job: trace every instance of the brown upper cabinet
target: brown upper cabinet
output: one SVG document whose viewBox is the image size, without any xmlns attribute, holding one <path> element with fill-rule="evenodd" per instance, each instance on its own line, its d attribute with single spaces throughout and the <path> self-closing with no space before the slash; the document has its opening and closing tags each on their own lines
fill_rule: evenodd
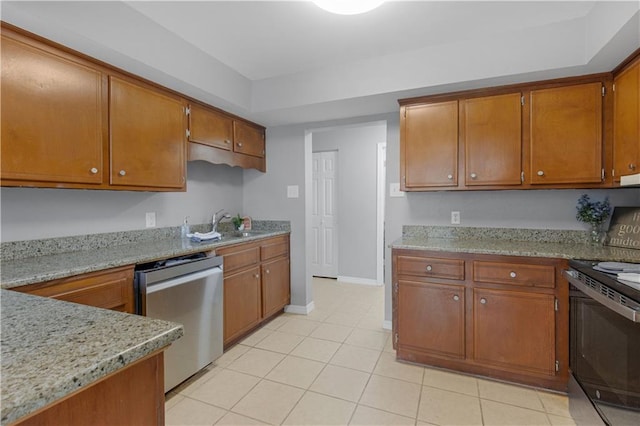
<svg viewBox="0 0 640 426">
<path fill-rule="evenodd" d="M 400 100 L 400 121 L 401 189 L 405 191 L 562 188 L 590 188 L 611 187 L 612 179 L 605 179 L 605 168 L 610 162 L 610 149 L 606 150 L 603 142 L 609 133 L 610 113 L 606 108 L 605 87 L 611 84 L 611 74 L 599 74 L 590 76 L 522 84 Z"/>
<path fill-rule="evenodd" d="M 225 164 L 247 168 L 253 168 L 266 172 L 265 149 L 265 128 L 260 126 L 241 120 L 214 109 L 193 103 L 189 108 L 189 160 L 202 160 L 219 164 Z"/>
<path fill-rule="evenodd" d="M 603 132 L 602 125 L 603 84 L 599 82 L 571 85 L 531 91 L 530 96 L 530 181 L 532 185 L 601 183 L 604 178 L 603 150 L 602 137 Z"/>
<path fill-rule="evenodd" d="M 469 99 L 461 101 L 463 138 L 465 151 L 465 185 L 470 186 L 493 185 L 521 185 L 522 159 L 521 122 L 522 96 L 520 92 L 507 94 Z"/>
<path fill-rule="evenodd" d="M 169 188 L 184 189 L 186 184 L 185 172 L 186 156 L 186 121 L 185 106 L 182 99 L 146 86 L 131 80 L 110 76 L 110 95 L 109 99 L 111 164 L 110 171 L 110 181 L 111 185 Z"/>
<path fill-rule="evenodd" d="M 1 122 L 1 174 L 3 186 L 6 180 L 28 183 L 32 182 L 69 183 L 90 186 L 102 184 L 104 176 L 103 147 L 107 120 L 105 103 L 107 98 L 106 89 L 106 76 L 83 61 L 41 44 L 34 44 L 24 37 L 3 30 L 1 40 L 1 89 L 2 97 Z"/>
<path fill-rule="evenodd" d="M 189 125 L 186 114 L 186 105 L 192 101 L 182 95 L 13 26 L 2 22 L 0 57 L 2 64 L 1 85 L 2 99 L 1 120 L 0 185 L 9 186 L 156 191 L 186 191 L 187 133 Z M 196 135 L 189 138 L 201 146 L 216 146 L 216 151 L 224 150 L 225 139 L 229 155 L 216 162 L 265 171 L 265 128 L 207 106 L 201 106 L 191 123 Z"/>
<path fill-rule="evenodd" d="M 640 173 L 640 52 L 634 60 L 620 71 L 614 75 L 614 116 L 613 120 L 614 128 L 613 159 L 613 177 L 615 182 L 619 182 L 621 176 Z"/>
<path fill-rule="evenodd" d="M 431 103 L 403 107 L 401 118 L 401 143 L 400 148 L 401 154 L 401 187 L 402 191 L 422 190 L 440 187 L 455 187 L 458 183 L 458 101 Z"/>
<path fill-rule="evenodd" d="M 203 107 L 197 104 L 193 104 L 189 106 L 189 141 L 206 145 L 216 148 L 228 151 L 232 150 L 233 132 L 234 127 L 232 118 L 227 116 L 212 109 Z"/>
</svg>

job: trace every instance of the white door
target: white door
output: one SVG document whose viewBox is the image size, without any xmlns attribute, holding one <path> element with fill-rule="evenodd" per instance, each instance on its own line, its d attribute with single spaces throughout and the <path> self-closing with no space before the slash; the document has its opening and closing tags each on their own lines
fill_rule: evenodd
<svg viewBox="0 0 640 426">
<path fill-rule="evenodd" d="M 313 153 L 313 184 L 312 229 L 313 237 L 312 268 L 312 275 L 316 276 L 336 278 L 338 274 L 337 259 L 337 151 Z"/>
</svg>

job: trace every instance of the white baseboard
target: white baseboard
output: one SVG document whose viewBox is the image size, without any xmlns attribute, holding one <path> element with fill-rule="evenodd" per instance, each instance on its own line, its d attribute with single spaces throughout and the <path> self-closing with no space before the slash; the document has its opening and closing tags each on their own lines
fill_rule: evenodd
<svg viewBox="0 0 640 426">
<path fill-rule="evenodd" d="M 295 314 L 306 315 L 313 311 L 315 309 L 315 305 L 313 301 L 311 302 L 305 306 L 301 305 L 289 305 L 285 306 L 285 312 Z"/>
<path fill-rule="evenodd" d="M 344 276 L 340 276 L 340 274 L 337 278 L 337 280 L 342 282 L 366 285 L 377 286 L 381 286 L 385 283 L 379 283 L 377 280 L 373 279 L 354 277 Z"/>
<path fill-rule="evenodd" d="M 384 320 L 383 323 L 383 329 L 390 330 L 392 330 L 392 321 L 388 320 Z"/>
</svg>

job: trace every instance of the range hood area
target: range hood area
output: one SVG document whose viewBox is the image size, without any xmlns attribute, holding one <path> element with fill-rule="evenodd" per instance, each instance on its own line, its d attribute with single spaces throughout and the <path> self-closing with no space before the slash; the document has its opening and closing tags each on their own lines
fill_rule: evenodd
<svg viewBox="0 0 640 426">
<path fill-rule="evenodd" d="M 640 186 L 640 173 L 637 174 L 622 176 L 620 180 L 620 186 Z"/>
</svg>

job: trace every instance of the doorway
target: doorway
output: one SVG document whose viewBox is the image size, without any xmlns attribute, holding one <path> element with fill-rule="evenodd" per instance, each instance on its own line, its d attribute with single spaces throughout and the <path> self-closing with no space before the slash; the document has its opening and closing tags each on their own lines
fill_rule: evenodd
<svg viewBox="0 0 640 426">
<path fill-rule="evenodd" d="M 337 172 L 338 151 L 328 151 L 326 152 L 313 152 L 312 157 L 312 204 L 311 221 L 313 249 L 311 255 L 311 271 L 313 276 L 321 277 L 338 278 L 338 230 L 337 181 L 338 177 Z"/>
</svg>

